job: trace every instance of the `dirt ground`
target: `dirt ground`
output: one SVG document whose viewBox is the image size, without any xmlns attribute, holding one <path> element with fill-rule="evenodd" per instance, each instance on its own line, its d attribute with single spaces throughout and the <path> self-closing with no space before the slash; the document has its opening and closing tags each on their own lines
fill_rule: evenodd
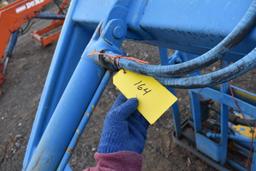
<svg viewBox="0 0 256 171">
<path fill-rule="evenodd" d="M 0 171 L 15 171 L 21 169 L 25 150 L 39 100 L 47 73 L 55 47 L 55 44 L 45 48 L 41 47 L 33 42 L 29 33 L 20 38 L 9 64 L 7 76 L 7 80 L 1 89 L 2 93 L 0 97 Z M 206 164 L 186 151 L 174 144 L 171 135 L 173 128 L 173 124 L 169 110 L 158 122 L 149 128 L 148 134 L 148 138 L 143 155 L 144 155 L 144 170 L 150 171 L 175 170 L 184 170 L 188 171 L 197 170 L 214 170 Z M 82 136 L 71 160 L 71 164 L 74 170 L 80 170 L 86 167 L 94 165 L 93 155 L 96 151 L 102 127 L 104 116 L 118 93 L 112 84 L 113 83 L 109 83 L 86 130 Z M 133 42 L 129 42 L 124 45 L 129 54 L 135 56 L 142 56 L 146 59 L 152 62 L 158 62 L 157 53 L 157 49 L 151 46 L 139 44 Z M 189 104 L 186 90 L 178 91 L 178 96 L 182 113 L 186 116 L 189 112 Z M 250 80 L 254 80 L 252 72 L 245 80 L 241 78 L 239 82 L 255 92 L 255 84 L 245 84 Z"/>
</svg>

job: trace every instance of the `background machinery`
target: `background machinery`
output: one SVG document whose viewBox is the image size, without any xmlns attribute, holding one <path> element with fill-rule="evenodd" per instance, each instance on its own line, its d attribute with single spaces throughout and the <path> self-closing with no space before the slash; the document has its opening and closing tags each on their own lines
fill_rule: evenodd
<svg viewBox="0 0 256 171">
<path fill-rule="evenodd" d="M 34 18 L 48 19 L 53 20 L 51 24 L 46 27 L 33 32 L 33 36 L 41 45 L 46 46 L 57 40 L 59 35 L 59 31 L 57 28 L 61 26 L 65 17 L 64 12 L 68 5 L 69 1 L 65 0 L 61 2 L 52 0 L 18 0 L 8 3 L 7 1 L 3 1 L 0 7 L 0 38 L 1 36 L 0 43 L 0 86 L 4 81 L 4 74 L 10 57 L 17 41 L 18 35 L 30 28 L 31 24 L 31 20 Z M 57 4 L 59 9 L 57 14 L 47 12 L 41 13 L 48 5 L 53 3 Z"/>
<path fill-rule="evenodd" d="M 191 115 L 183 121 L 177 103 L 172 106 L 175 129 L 173 136 L 177 144 L 189 150 L 215 168 L 221 170 L 256 170 L 255 130 L 256 118 L 256 94 L 231 85 L 230 81 L 256 68 L 256 34 L 255 30 L 256 14 L 256 0 L 239 0 L 235 2 L 231 0 L 220 0 L 210 1 L 188 0 L 179 1 L 173 0 L 84 0 L 72 0 L 68 12 L 47 78 L 35 119 L 23 164 L 23 170 L 70 170 L 68 163 L 78 139 L 85 127 L 99 99 L 113 72 L 123 68 L 154 77 L 175 94 L 174 88 L 188 89 L 191 103 Z M 127 39 L 141 41 L 159 47 L 159 54 L 161 61 L 161 65 L 153 65 L 139 63 L 126 57 L 125 52 L 121 49 L 122 42 Z M 208 72 L 203 68 L 211 66 L 216 61 L 220 69 Z M 172 55 L 168 56 L 168 48 L 178 50 Z"/>
</svg>

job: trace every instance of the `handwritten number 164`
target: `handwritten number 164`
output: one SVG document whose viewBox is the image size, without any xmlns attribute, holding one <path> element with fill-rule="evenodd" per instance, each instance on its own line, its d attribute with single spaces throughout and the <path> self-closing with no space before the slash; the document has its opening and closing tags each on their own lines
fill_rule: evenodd
<svg viewBox="0 0 256 171">
<path fill-rule="evenodd" d="M 153 90 L 151 90 L 148 88 L 147 88 L 146 84 L 141 81 L 138 82 L 133 85 L 136 86 L 138 90 L 143 91 L 144 91 L 144 94 L 142 95 L 145 95 L 150 92 Z"/>
</svg>

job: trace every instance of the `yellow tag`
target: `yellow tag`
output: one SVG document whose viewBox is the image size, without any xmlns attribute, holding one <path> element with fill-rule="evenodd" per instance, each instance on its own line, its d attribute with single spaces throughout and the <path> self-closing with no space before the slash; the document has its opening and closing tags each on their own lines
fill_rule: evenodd
<svg viewBox="0 0 256 171">
<path fill-rule="evenodd" d="M 126 97 L 127 98 L 132 98 L 136 97 L 139 101 L 138 110 L 145 118 L 151 124 L 155 123 L 166 110 L 177 101 L 177 98 L 171 93 L 162 85 L 156 80 L 152 77 L 139 74 L 129 71 L 120 70 L 113 78 L 113 83 Z"/>
</svg>

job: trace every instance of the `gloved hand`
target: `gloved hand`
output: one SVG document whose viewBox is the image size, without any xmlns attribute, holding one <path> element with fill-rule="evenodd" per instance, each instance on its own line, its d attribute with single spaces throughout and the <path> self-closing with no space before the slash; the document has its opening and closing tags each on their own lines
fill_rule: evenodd
<svg viewBox="0 0 256 171">
<path fill-rule="evenodd" d="M 149 124 L 144 118 L 136 109 L 138 105 L 138 100 L 135 98 L 127 100 L 123 95 L 119 95 L 109 112 L 108 112 L 104 122 L 103 133 L 102 131 L 100 142 L 98 148 L 98 153 L 110 153 L 122 151 L 130 151 L 140 153 L 143 151 L 145 143 L 147 133 L 147 129 Z"/>
</svg>

